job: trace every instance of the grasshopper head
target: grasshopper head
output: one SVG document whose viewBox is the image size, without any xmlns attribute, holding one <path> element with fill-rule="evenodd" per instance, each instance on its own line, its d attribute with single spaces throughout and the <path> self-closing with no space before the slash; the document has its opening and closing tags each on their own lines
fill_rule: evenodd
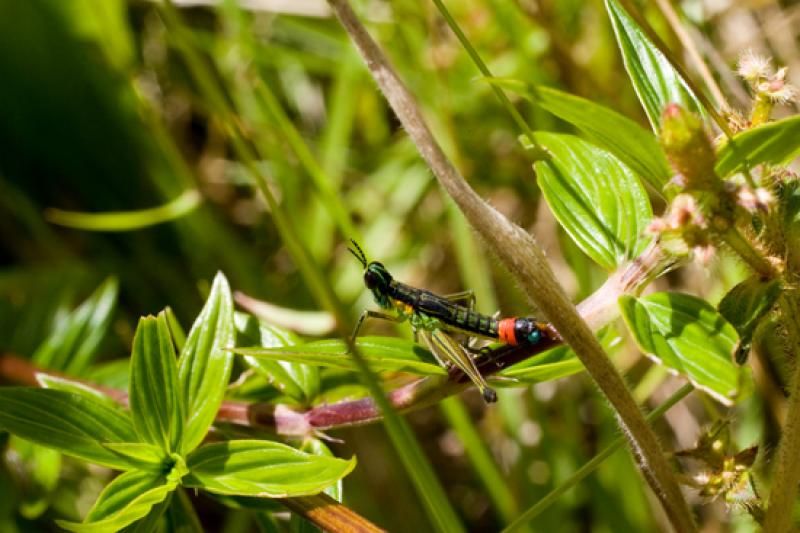
<svg viewBox="0 0 800 533">
<path fill-rule="evenodd" d="M 372 291 L 375 301 L 382 307 L 388 307 L 388 292 L 392 279 L 391 275 L 382 263 L 375 261 L 368 263 L 364 273 L 364 282 L 367 288 Z"/>
<path fill-rule="evenodd" d="M 355 241 L 351 240 L 355 248 L 347 248 L 364 266 L 364 282 L 367 288 L 371 290 L 375 300 L 378 305 L 385 308 L 390 305 L 388 296 L 388 292 L 392 279 L 391 275 L 382 263 L 376 261 L 368 262 L 366 257 L 363 251 Z"/>
</svg>

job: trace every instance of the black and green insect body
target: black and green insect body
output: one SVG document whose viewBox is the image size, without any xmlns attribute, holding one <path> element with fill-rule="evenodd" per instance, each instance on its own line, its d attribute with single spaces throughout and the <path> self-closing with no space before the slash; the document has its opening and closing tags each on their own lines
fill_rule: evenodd
<svg viewBox="0 0 800 533">
<path fill-rule="evenodd" d="M 373 295 L 375 301 L 380 308 L 395 313 L 391 315 L 365 310 L 357 324 L 354 338 L 366 316 L 396 321 L 409 321 L 415 333 L 421 337 L 427 346 L 443 366 L 447 366 L 447 362 L 454 364 L 461 370 L 479 387 L 486 402 L 496 402 L 496 393 L 488 385 L 478 369 L 472 356 L 466 349 L 449 335 L 453 332 L 460 332 L 470 336 L 499 341 L 510 345 L 535 344 L 542 338 L 541 326 L 532 318 L 513 318 L 499 319 L 476 312 L 469 306 L 461 305 L 455 302 L 468 301 L 474 305 L 474 298 L 470 292 L 444 297 L 423 289 L 416 288 L 395 280 L 385 267 L 379 261 L 368 262 L 361 248 L 353 241 L 356 250 L 349 249 L 364 266 L 364 282 Z"/>
</svg>

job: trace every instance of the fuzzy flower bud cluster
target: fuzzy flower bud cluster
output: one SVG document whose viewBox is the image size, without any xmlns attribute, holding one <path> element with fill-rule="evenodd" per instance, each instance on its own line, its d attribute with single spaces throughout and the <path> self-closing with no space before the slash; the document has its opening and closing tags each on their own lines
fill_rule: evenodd
<svg viewBox="0 0 800 533">
<path fill-rule="evenodd" d="M 679 194 L 672 201 L 666 214 L 662 217 L 654 218 L 645 231 L 651 234 L 658 235 L 665 246 L 669 248 L 677 255 L 681 255 L 691 252 L 694 257 L 702 263 L 709 263 L 717 250 L 710 239 L 709 226 L 708 220 L 692 195 L 688 194 Z"/>
</svg>

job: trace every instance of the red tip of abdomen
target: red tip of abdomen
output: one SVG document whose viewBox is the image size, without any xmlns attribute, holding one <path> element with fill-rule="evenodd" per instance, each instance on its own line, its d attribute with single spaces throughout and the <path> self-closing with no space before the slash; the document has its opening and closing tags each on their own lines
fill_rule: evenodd
<svg viewBox="0 0 800 533">
<path fill-rule="evenodd" d="M 515 329 L 516 317 L 512 318 L 507 318 L 499 321 L 498 326 L 499 339 L 500 341 L 510 345 L 517 345 L 515 333 Z"/>
</svg>

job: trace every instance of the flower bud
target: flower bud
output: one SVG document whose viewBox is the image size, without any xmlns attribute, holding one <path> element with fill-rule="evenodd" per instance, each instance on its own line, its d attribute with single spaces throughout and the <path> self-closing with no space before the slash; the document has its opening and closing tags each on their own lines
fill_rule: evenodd
<svg viewBox="0 0 800 533">
<path fill-rule="evenodd" d="M 687 190 L 701 190 L 714 191 L 720 186 L 714 170 L 715 154 L 709 138 L 701 120 L 696 114 L 687 111 L 674 103 L 667 106 L 662 116 L 660 138 L 660 142 L 674 171 L 683 177 L 679 181 L 684 184 Z"/>
</svg>

